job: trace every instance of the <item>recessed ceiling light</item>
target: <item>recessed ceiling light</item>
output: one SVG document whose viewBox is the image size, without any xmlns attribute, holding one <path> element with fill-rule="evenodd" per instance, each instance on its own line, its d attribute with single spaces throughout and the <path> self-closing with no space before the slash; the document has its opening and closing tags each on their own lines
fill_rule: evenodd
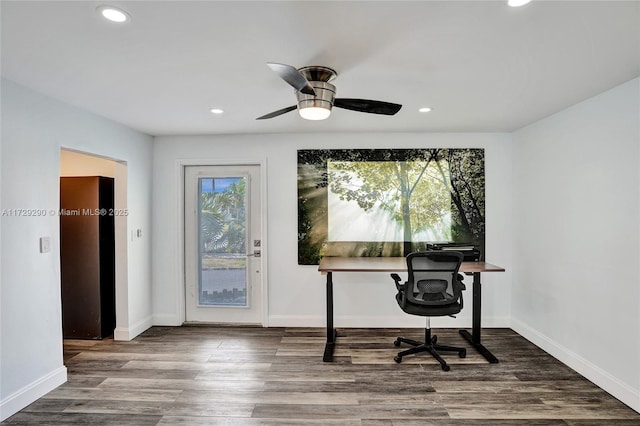
<svg viewBox="0 0 640 426">
<path fill-rule="evenodd" d="M 418 109 L 419 112 L 424 113 L 432 111 L 432 108 L 428 107 L 423 107 Z"/>
<path fill-rule="evenodd" d="M 209 111 L 213 114 L 220 114 L 224 113 L 224 110 L 217 108 L 211 108 Z"/>
<path fill-rule="evenodd" d="M 106 19 L 112 22 L 123 23 L 129 20 L 130 16 L 126 12 L 121 9 L 111 6 L 102 5 L 97 8 L 98 12 Z"/>
<path fill-rule="evenodd" d="M 508 0 L 508 5 L 512 7 L 519 7 L 524 5 L 530 2 L 532 0 Z"/>
</svg>

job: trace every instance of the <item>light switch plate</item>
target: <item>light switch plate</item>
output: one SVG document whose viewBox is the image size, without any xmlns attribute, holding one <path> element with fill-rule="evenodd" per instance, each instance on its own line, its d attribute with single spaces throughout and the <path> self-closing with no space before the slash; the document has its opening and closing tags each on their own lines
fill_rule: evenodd
<svg viewBox="0 0 640 426">
<path fill-rule="evenodd" d="M 50 237 L 40 237 L 39 241 L 40 247 L 40 253 L 45 253 L 50 252 Z"/>
</svg>

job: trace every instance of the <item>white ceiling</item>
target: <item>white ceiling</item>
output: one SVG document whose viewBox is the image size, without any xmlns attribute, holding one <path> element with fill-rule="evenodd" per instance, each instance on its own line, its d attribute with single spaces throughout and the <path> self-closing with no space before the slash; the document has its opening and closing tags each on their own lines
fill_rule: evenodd
<svg viewBox="0 0 640 426">
<path fill-rule="evenodd" d="M 640 75 L 640 1 L 535 1 L 521 8 L 509 8 L 504 1 L 129 1 L 1 1 L 1 68 L 3 77 L 152 135 L 298 132 L 403 131 L 483 132 L 512 131 Z M 267 67 L 265 62 L 280 62 L 296 66 L 325 65 L 337 70 L 337 97 L 374 99 L 403 104 L 402 111 L 392 117 L 335 109 L 329 119 L 318 123 L 302 120 L 295 111 L 270 120 L 255 121 L 256 117 L 296 103 L 293 90 Z M 131 15 L 131 21 L 121 26 L 105 21 L 95 11 L 103 2 L 121 7 Z M 217 117 L 207 111 L 214 106 L 226 111 Z M 417 113 L 420 106 L 433 106 L 431 114 Z"/>
</svg>

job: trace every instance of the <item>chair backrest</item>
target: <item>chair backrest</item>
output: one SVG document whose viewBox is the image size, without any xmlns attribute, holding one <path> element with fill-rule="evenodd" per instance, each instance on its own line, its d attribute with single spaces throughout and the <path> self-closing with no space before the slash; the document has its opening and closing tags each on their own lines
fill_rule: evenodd
<svg viewBox="0 0 640 426">
<path fill-rule="evenodd" d="M 462 253 L 454 251 L 438 251 L 415 252 L 408 254 L 406 258 L 408 270 L 408 280 L 405 286 L 405 297 L 408 302 L 421 305 L 445 305 L 454 303 L 461 299 L 463 286 L 458 279 L 458 271 L 464 257 Z"/>
</svg>

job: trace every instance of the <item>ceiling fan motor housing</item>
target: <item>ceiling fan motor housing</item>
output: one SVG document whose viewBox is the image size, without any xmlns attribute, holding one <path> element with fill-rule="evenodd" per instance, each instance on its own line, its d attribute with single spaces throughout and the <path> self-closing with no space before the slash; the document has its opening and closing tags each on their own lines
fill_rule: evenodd
<svg viewBox="0 0 640 426">
<path fill-rule="evenodd" d="M 330 68 L 322 66 L 308 66 L 297 69 L 290 65 L 270 62 L 266 64 L 287 83 L 296 90 L 297 104 L 277 110 L 257 118 L 259 120 L 273 118 L 292 111 L 297 108 L 300 116 L 307 120 L 323 120 L 329 117 L 333 106 L 344 109 L 367 113 L 387 115 L 395 115 L 403 105 L 386 102 L 366 99 L 348 98 L 336 98 L 336 87 L 330 83 L 337 75 L 336 71 Z"/>
<path fill-rule="evenodd" d="M 310 83 L 313 87 L 316 95 L 310 95 L 300 92 L 296 92 L 298 103 L 298 109 L 313 108 L 323 108 L 329 110 L 331 110 L 333 106 L 336 92 L 335 86 L 327 82 L 317 81 L 310 81 Z"/>
</svg>

